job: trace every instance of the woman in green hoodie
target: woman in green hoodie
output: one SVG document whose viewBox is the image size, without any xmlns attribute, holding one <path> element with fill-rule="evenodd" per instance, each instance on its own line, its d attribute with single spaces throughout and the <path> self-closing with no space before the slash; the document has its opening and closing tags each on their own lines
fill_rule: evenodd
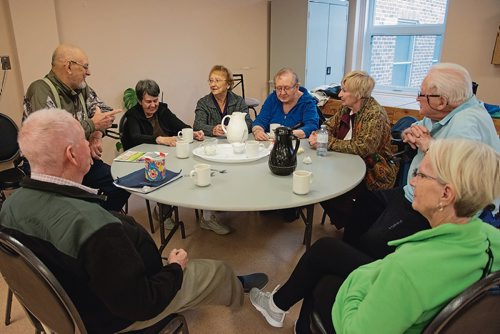
<svg viewBox="0 0 500 334">
<path fill-rule="evenodd" d="M 500 154 L 485 144 L 463 139 L 434 140 L 418 169 L 413 172 L 413 178 L 410 183 L 414 190 L 413 208 L 427 218 L 432 228 L 388 243 L 396 248 L 395 252 L 375 262 L 366 255 L 337 239 L 329 238 L 320 239 L 303 255 L 288 281 L 281 288 L 269 293 L 254 288 L 250 293 L 250 300 L 272 326 L 282 328 L 285 315 L 291 306 L 303 299 L 300 315 L 295 328 L 296 333 L 309 333 L 309 317 L 313 309 L 317 310 L 330 333 L 420 333 L 439 311 L 453 298 L 472 284 L 491 272 L 500 270 L 500 231 L 478 219 L 476 213 L 500 196 Z"/>
</svg>

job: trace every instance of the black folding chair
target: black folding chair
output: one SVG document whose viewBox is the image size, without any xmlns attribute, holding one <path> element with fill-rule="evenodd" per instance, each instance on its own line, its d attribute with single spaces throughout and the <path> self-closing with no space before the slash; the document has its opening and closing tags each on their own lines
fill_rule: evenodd
<svg viewBox="0 0 500 334">
<path fill-rule="evenodd" d="M 12 162 L 14 167 L 0 171 L 0 203 L 6 200 L 6 190 L 13 190 L 19 187 L 20 181 L 26 175 L 21 168 L 23 159 L 20 156 L 19 146 L 17 142 L 18 128 L 14 121 L 6 115 L 0 113 L 0 163 L 8 162 Z"/>
<path fill-rule="evenodd" d="M 497 271 L 480 280 L 468 288 L 448 303 L 438 314 L 426 328 L 423 334 L 452 333 L 478 333 L 487 334 L 500 333 L 500 272 Z"/>
<path fill-rule="evenodd" d="M 257 116 L 257 114 L 256 107 L 260 106 L 260 101 L 257 99 L 249 97 L 246 97 L 245 93 L 245 89 L 244 80 L 243 74 L 233 74 L 233 86 L 232 90 L 233 90 L 237 87 L 241 87 L 241 95 L 249 109 L 252 109 L 254 113 L 254 118 L 258 117 Z"/>
<path fill-rule="evenodd" d="M 0 270 L 7 284 L 25 310 L 37 333 L 45 332 L 44 327 L 55 333 L 66 333 L 85 334 L 87 331 L 78 311 L 70 298 L 55 276 L 35 254 L 17 240 L 4 232 L 0 232 Z M 146 329 L 135 333 L 160 333 L 164 334 L 171 333 L 188 333 L 187 325 L 185 319 L 182 315 L 173 314 L 156 324 Z"/>
</svg>

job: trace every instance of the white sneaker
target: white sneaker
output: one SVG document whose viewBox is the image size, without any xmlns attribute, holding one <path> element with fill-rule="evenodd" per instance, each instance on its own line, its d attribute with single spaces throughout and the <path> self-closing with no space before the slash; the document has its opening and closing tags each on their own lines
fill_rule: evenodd
<svg viewBox="0 0 500 334">
<path fill-rule="evenodd" d="M 173 229 L 175 224 L 174 223 L 173 219 L 171 217 L 167 217 L 169 218 L 166 218 L 164 222 L 164 226 L 166 230 L 171 230 Z"/>
<path fill-rule="evenodd" d="M 258 311 L 262 313 L 266 320 L 271 326 L 276 327 L 283 327 L 284 318 L 287 312 L 285 312 L 271 305 L 271 299 L 275 292 L 279 286 L 278 286 L 271 292 L 264 292 L 256 288 L 251 289 L 249 296 L 250 300 L 253 305 Z"/>
<path fill-rule="evenodd" d="M 223 223 L 218 222 L 216 216 L 212 214 L 209 220 L 205 220 L 204 217 L 201 217 L 200 222 L 200 226 L 202 229 L 211 230 L 215 232 L 216 234 L 223 235 L 229 234 L 231 231 L 228 226 L 221 224 Z"/>
</svg>

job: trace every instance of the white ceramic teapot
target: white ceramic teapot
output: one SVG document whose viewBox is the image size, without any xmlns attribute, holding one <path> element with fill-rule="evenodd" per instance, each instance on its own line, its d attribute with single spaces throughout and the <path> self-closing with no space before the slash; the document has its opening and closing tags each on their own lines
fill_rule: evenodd
<svg viewBox="0 0 500 334">
<path fill-rule="evenodd" d="M 238 112 L 233 112 L 231 115 L 227 115 L 223 117 L 221 124 L 223 130 L 226 135 L 227 139 L 229 143 L 238 142 L 245 142 L 248 138 L 248 129 L 247 125 L 245 121 L 246 113 Z M 227 126 L 224 125 L 225 118 L 229 118 L 229 122 Z"/>
</svg>

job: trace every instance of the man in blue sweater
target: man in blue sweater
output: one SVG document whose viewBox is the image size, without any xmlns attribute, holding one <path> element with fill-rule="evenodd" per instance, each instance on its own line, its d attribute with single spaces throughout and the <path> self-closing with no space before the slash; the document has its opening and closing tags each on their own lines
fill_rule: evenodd
<svg viewBox="0 0 500 334">
<path fill-rule="evenodd" d="M 270 124 L 275 123 L 292 128 L 296 128 L 292 132 L 300 139 L 309 137 L 311 132 L 318 129 L 319 119 L 315 100 L 304 87 L 299 86 L 299 80 L 296 73 L 291 68 L 283 68 L 275 75 L 274 79 L 275 87 L 274 92 L 270 94 L 264 103 L 259 114 L 253 123 L 252 131 L 256 140 L 268 140 L 269 136 L 265 133 L 270 131 Z"/>
</svg>

